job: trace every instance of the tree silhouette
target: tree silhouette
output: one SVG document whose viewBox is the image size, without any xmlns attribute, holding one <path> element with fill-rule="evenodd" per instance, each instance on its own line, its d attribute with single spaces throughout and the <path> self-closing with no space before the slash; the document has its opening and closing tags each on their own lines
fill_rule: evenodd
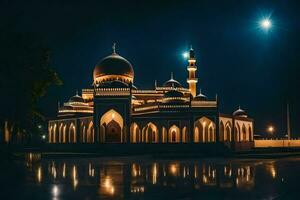
<svg viewBox="0 0 300 200">
<path fill-rule="evenodd" d="M 46 46 L 43 40 L 35 34 L 29 33 L 21 33 L 4 31 L 0 33 L 0 85 L 1 97 L 0 101 L 1 105 L 0 119 L 2 136 L 5 131 L 9 131 L 13 138 L 19 137 L 24 138 L 37 131 L 37 123 L 43 119 L 43 115 L 38 111 L 38 102 L 47 92 L 48 88 L 52 85 L 61 85 L 62 82 L 55 71 L 51 68 L 50 55 L 50 50 Z"/>
</svg>

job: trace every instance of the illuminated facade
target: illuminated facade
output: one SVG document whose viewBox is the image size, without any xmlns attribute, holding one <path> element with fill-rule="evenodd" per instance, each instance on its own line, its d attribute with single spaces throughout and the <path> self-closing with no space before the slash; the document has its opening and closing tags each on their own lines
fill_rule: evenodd
<svg viewBox="0 0 300 200">
<path fill-rule="evenodd" d="M 58 114 L 56 118 L 49 120 L 48 127 L 48 143 L 125 143 L 129 144 L 142 143 L 175 143 L 179 144 L 186 143 L 221 143 L 228 147 L 245 148 L 249 148 L 253 147 L 253 120 L 248 117 L 245 111 L 240 108 L 231 114 L 221 114 L 219 111 L 219 103 L 217 97 L 214 99 L 208 99 L 201 91 L 198 95 L 196 94 L 198 81 L 196 73 L 197 68 L 194 50 L 190 48 L 187 69 L 188 73 L 187 82 L 188 87 L 184 87 L 182 84 L 175 80 L 172 74 L 170 79 L 162 85 L 155 84 L 154 88 L 149 90 L 140 89 L 134 86 L 134 71 L 130 62 L 116 53 L 114 46 L 113 53 L 103 59 L 95 66 L 93 74 L 93 87 L 82 89 L 82 96 L 76 95 L 70 98 L 70 100 L 58 108 Z"/>
</svg>

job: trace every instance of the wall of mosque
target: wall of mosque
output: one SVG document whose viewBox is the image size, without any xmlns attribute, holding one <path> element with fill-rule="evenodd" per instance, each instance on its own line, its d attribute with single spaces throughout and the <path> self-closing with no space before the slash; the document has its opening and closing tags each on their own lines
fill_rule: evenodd
<svg viewBox="0 0 300 200">
<path fill-rule="evenodd" d="M 255 148 L 261 148 L 278 147 L 300 147 L 300 139 L 293 139 L 289 140 L 281 139 L 261 139 L 259 140 L 254 140 L 254 144 Z"/>
</svg>

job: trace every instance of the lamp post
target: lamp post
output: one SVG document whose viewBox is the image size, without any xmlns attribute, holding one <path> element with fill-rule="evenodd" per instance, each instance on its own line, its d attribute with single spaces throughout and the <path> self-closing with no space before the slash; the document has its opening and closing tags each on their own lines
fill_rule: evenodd
<svg viewBox="0 0 300 200">
<path fill-rule="evenodd" d="M 274 135 L 275 130 L 274 126 L 270 125 L 267 129 L 267 131 L 270 135 L 272 138 Z"/>
</svg>

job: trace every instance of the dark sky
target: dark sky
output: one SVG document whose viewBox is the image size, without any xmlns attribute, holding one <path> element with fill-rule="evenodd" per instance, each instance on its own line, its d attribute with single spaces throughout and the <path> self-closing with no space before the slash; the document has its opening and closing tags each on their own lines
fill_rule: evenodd
<svg viewBox="0 0 300 200">
<path fill-rule="evenodd" d="M 196 52 L 199 82 L 198 86 L 209 98 L 214 98 L 217 93 L 221 102 L 221 111 L 225 113 L 232 113 L 240 104 L 255 121 L 256 132 L 260 133 L 265 131 L 267 125 L 274 124 L 278 133 L 284 132 L 286 127 L 285 116 L 286 101 L 290 101 L 292 112 L 292 130 L 295 136 L 300 129 L 299 116 L 300 108 L 299 103 L 300 25 L 300 2 L 284 0 L 270 1 L 211 1 L 156 1 L 87 1 L 53 1 L 22 1 L 2 0 L 0 4 L 1 10 L 1 26 L 11 27 L 19 32 L 32 32 L 43 36 L 46 40 L 53 53 L 53 65 L 65 83 L 61 88 L 52 88 L 41 104 L 43 110 L 48 117 L 56 114 L 57 101 L 65 101 L 79 89 L 89 86 L 92 82 L 92 74 L 95 64 L 102 58 L 111 53 L 112 42 L 117 42 L 117 52 L 132 63 L 135 71 L 135 85 L 141 88 L 153 88 L 155 78 L 160 85 L 169 78 L 172 70 L 176 79 L 185 85 L 187 76 L 186 63 L 180 54 L 192 44 Z M 273 22 L 272 31 L 266 34 L 259 29 L 257 23 L 262 17 L 270 15 Z"/>
</svg>

